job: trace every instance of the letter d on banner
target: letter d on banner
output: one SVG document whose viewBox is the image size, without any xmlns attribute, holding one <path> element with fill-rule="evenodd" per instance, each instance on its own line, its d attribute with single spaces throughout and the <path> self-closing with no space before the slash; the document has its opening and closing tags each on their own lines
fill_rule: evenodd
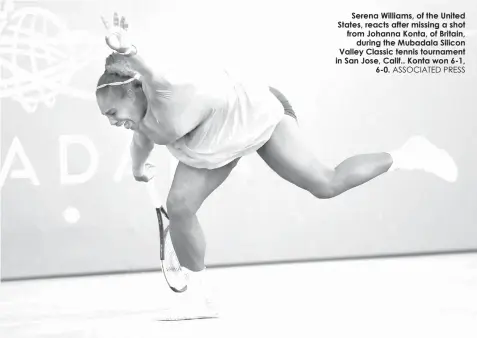
<svg viewBox="0 0 477 338">
<path fill-rule="evenodd" d="M 99 156 L 95 147 L 91 140 L 87 137 L 83 135 L 63 135 L 59 137 L 60 149 L 60 170 L 61 184 L 79 184 L 84 183 L 90 179 L 95 173 L 97 169 L 99 161 Z M 67 148 L 72 144 L 79 144 L 83 146 L 89 153 L 91 160 L 89 166 L 86 171 L 80 174 L 69 174 L 68 169 L 68 163 Z"/>
</svg>

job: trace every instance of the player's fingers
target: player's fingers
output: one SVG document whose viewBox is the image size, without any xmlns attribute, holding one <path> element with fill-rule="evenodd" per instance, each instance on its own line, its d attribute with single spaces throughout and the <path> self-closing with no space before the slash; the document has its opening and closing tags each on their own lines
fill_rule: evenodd
<svg viewBox="0 0 477 338">
<path fill-rule="evenodd" d="M 120 24 L 120 28 L 125 29 L 126 29 L 127 21 L 126 23 L 126 19 L 123 15 L 121 18 Z"/>
<path fill-rule="evenodd" d="M 154 180 L 155 174 L 153 173 L 149 173 L 146 178 L 146 180 L 147 182 L 152 180 L 153 178 Z"/>
<path fill-rule="evenodd" d="M 110 23 L 104 18 L 105 17 L 101 15 L 101 19 L 106 29 L 109 30 L 110 28 Z"/>
<path fill-rule="evenodd" d="M 118 26 L 119 24 L 119 16 L 117 12 L 114 12 L 113 18 L 113 22 L 114 26 Z"/>
</svg>

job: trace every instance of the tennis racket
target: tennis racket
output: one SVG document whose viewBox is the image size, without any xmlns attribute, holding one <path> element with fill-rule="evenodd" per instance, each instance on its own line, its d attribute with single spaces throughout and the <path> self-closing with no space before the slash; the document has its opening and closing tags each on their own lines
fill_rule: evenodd
<svg viewBox="0 0 477 338">
<path fill-rule="evenodd" d="M 164 277 L 171 290 L 178 293 L 181 293 L 187 290 L 187 282 L 186 275 L 182 269 L 174 249 L 171 239 L 169 228 L 169 218 L 154 184 L 154 178 L 147 183 L 148 194 L 155 208 L 159 227 L 160 245 L 160 254 L 161 266 Z"/>
</svg>

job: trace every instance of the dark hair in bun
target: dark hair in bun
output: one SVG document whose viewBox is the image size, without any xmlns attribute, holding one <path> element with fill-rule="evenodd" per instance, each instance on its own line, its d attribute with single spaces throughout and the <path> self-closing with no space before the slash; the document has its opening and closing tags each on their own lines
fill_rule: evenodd
<svg viewBox="0 0 477 338">
<path fill-rule="evenodd" d="M 105 65 L 105 71 L 100 77 L 98 81 L 97 86 L 111 83 L 124 81 L 129 79 L 133 77 L 136 73 L 132 70 L 126 56 L 116 53 L 112 53 L 106 58 Z M 98 89 L 96 93 L 108 93 L 112 90 L 120 90 L 122 95 L 126 95 L 128 90 L 136 88 L 141 86 L 141 82 L 137 79 L 127 84 L 116 86 L 108 86 Z"/>
</svg>

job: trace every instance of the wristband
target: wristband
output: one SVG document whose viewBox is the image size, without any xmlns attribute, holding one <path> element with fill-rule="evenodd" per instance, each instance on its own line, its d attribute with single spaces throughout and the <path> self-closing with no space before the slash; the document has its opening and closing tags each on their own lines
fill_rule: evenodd
<svg viewBox="0 0 477 338">
<path fill-rule="evenodd" d="M 131 45 L 131 46 L 127 51 L 123 52 L 117 52 L 117 53 L 122 55 L 129 56 L 137 54 L 137 49 L 135 45 Z"/>
</svg>

